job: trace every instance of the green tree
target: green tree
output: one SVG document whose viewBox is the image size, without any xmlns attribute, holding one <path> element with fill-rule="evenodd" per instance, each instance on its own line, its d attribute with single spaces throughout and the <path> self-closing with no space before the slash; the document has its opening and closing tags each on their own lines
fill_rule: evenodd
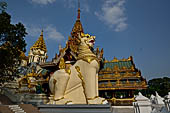
<svg viewBox="0 0 170 113">
<path fill-rule="evenodd" d="M 3 2 L 0 2 L 0 11 L 1 9 L 0 18 L 0 82 L 5 82 L 5 81 L 13 79 L 17 74 L 17 68 L 20 64 L 21 59 L 20 56 L 21 52 L 25 52 L 26 51 L 25 46 L 26 48 L 26 43 L 24 39 L 27 33 L 26 34 L 26 30 L 23 24 L 21 23 L 15 24 L 11 24 L 11 16 L 5 11 L 7 6 L 7 3 Z"/>
<path fill-rule="evenodd" d="M 7 3 L 5 2 L 0 2 L 0 9 L 1 11 L 5 11 L 7 7 Z"/>
<path fill-rule="evenodd" d="M 151 80 L 148 81 L 148 87 L 149 85 L 148 89 L 148 93 L 151 94 L 155 94 L 155 91 L 157 91 L 160 96 L 164 96 L 168 94 L 169 91 L 170 93 L 170 78 L 166 77 L 162 77 L 164 78 L 155 78 Z"/>
<path fill-rule="evenodd" d="M 137 90 L 135 91 L 135 95 L 139 94 L 138 93 L 138 92 L 142 92 L 141 93 L 149 98 L 151 98 L 149 97 L 153 94 L 154 96 L 156 91 L 157 91 L 159 95 L 163 97 L 168 94 L 169 91 L 170 93 L 170 78 L 166 77 L 162 77 L 164 78 L 154 78 L 148 81 L 148 88 L 146 89 L 141 90 Z"/>
</svg>

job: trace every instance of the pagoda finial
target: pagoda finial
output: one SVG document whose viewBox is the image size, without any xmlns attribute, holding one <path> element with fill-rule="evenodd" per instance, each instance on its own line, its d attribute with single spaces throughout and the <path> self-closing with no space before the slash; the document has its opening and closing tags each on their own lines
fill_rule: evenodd
<svg viewBox="0 0 170 113">
<path fill-rule="evenodd" d="M 41 35 L 39 36 L 43 36 L 43 28 L 41 31 Z"/>
<path fill-rule="evenodd" d="M 80 0 L 78 0 L 78 14 L 77 19 L 80 20 Z"/>
<path fill-rule="evenodd" d="M 83 30 L 83 29 L 80 19 L 80 0 L 78 0 L 78 13 L 76 23 L 75 22 L 73 29 L 72 27 L 72 32 L 71 33 L 72 37 L 77 37 L 78 35 L 76 34 L 80 33 L 84 33 Z"/>
</svg>

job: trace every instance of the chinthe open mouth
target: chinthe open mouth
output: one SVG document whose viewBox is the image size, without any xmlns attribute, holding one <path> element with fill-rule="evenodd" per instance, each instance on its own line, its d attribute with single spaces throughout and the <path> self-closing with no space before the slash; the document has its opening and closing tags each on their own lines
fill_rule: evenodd
<svg viewBox="0 0 170 113">
<path fill-rule="evenodd" d="M 93 44 L 94 44 L 94 40 L 90 40 L 89 42 Z"/>
</svg>

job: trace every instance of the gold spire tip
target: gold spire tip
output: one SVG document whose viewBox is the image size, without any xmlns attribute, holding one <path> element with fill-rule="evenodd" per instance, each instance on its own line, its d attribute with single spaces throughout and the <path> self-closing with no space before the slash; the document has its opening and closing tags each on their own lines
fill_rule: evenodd
<svg viewBox="0 0 170 113">
<path fill-rule="evenodd" d="M 80 0 L 78 0 L 78 14 L 77 19 L 80 20 Z"/>
<path fill-rule="evenodd" d="M 41 35 L 39 36 L 43 36 L 43 28 L 41 31 Z"/>
</svg>

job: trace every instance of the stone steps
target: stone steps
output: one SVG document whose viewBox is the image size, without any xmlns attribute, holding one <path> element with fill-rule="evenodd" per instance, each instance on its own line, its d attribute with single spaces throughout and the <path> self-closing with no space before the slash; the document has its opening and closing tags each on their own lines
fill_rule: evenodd
<svg viewBox="0 0 170 113">
<path fill-rule="evenodd" d="M 31 104 L 20 104 L 19 106 L 23 109 L 25 109 L 23 110 L 27 113 L 42 113 L 38 110 L 39 109 L 35 107 Z"/>
<path fill-rule="evenodd" d="M 41 113 L 37 108 L 30 104 L 22 104 L 18 105 L 0 105 L 0 113 Z"/>
<path fill-rule="evenodd" d="M 15 113 L 10 110 L 10 109 L 7 105 L 0 105 L 0 113 Z"/>
<path fill-rule="evenodd" d="M 10 105 L 8 106 L 10 110 L 14 113 L 27 113 L 18 105 Z"/>
</svg>

